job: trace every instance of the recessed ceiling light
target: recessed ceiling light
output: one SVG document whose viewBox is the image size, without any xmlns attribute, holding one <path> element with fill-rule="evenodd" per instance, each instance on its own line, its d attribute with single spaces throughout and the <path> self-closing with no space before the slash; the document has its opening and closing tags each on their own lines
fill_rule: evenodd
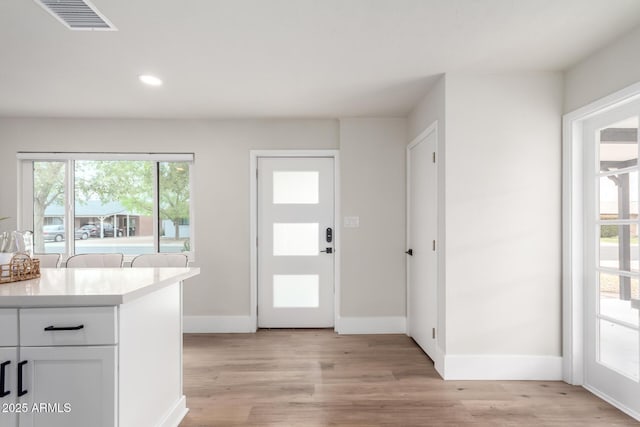
<svg viewBox="0 0 640 427">
<path fill-rule="evenodd" d="M 152 75 L 139 75 L 139 80 L 144 83 L 151 86 L 161 86 L 163 83 L 161 79 Z"/>
</svg>

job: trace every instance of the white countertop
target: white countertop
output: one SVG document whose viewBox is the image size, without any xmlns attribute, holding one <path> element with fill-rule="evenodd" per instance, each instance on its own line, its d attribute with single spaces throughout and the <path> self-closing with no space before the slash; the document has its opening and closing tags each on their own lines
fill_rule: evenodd
<svg viewBox="0 0 640 427">
<path fill-rule="evenodd" d="M 0 284 L 0 307 L 32 307 L 55 306 L 107 306 L 124 304 L 167 286 L 200 274 L 200 268 L 128 268 L 75 268 L 41 269 L 41 277 L 36 279 Z"/>
</svg>

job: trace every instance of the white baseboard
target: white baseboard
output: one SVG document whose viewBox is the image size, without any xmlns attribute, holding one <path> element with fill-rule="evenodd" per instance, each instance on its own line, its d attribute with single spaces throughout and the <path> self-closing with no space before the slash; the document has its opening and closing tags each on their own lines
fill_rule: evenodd
<svg viewBox="0 0 640 427">
<path fill-rule="evenodd" d="M 251 316 L 193 316 L 185 315 L 183 318 L 183 333 L 253 333 L 256 331 L 255 322 Z"/>
<path fill-rule="evenodd" d="M 595 389 L 590 386 L 585 384 L 583 387 L 595 395 L 623 412 L 639 421 L 640 421 L 640 414 L 632 409 L 621 403 L 615 399 Z"/>
<path fill-rule="evenodd" d="M 445 377 L 445 356 L 441 349 L 437 344 L 434 357 L 432 358 L 434 363 L 434 368 L 439 375 L 444 379 Z"/>
<path fill-rule="evenodd" d="M 188 412 L 188 408 L 186 408 L 186 399 L 184 395 L 176 402 L 174 406 L 159 424 L 160 427 L 178 427 L 181 422 Z"/>
<path fill-rule="evenodd" d="M 183 318 L 183 333 L 251 333 L 256 332 L 255 320 L 250 316 L 193 316 L 185 315 Z M 378 334 L 405 333 L 406 329 L 406 318 L 399 316 L 397 317 L 343 317 L 338 319 L 335 329 L 339 334 Z"/>
<path fill-rule="evenodd" d="M 338 319 L 335 329 L 338 334 L 387 334 L 406 333 L 406 317 L 402 316 L 396 317 L 342 317 Z"/>
<path fill-rule="evenodd" d="M 444 380 L 529 380 L 552 381 L 562 380 L 562 357 L 558 356 L 512 355 L 444 355 Z"/>
</svg>

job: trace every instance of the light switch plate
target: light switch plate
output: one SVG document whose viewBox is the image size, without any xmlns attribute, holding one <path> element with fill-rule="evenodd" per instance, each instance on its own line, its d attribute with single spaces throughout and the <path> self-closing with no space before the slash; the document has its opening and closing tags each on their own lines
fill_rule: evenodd
<svg viewBox="0 0 640 427">
<path fill-rule="evenodd" d="M 343 222 L 344 228 L 359 228 L 359 216 L 345 216 Z"/>
</svg>

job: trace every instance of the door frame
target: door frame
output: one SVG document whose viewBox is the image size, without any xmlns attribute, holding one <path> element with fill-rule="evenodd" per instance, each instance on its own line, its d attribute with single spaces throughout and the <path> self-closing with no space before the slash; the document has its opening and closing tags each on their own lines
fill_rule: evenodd
<svg viewBox="0 0 640 427">
<path fill-rule="evenodd" d="M 443 263 L 445 242 L 444 235 L 444 217 L 442 207 L 441 172 L 440 163 L 442 159 L 440 142 L 438 130 L 438 122 L 437 119 L 409 143 L 406 148 L 406 242 L 408 246 L 410 231 L 410 214 L 411 166 L 410 157 L 411 149 L 433 134 L 436 141 L 435 146 L 436 160 L 435 164 L 436 186 L 436 225 L 437 229 L 436 244 L 436 300 L 435 304 L 436 310 L 436 338 L 434 348 L 436 352 L 433 356 L 434 366 L 438 373 L 444 377 L 444 348 L 439 344 L 445 340 L 444 308 L 443 304 L 444 298 L 444 290 L 442 286 L 444 275 Z M 407 335 L 411 336 L 410 306 L 409 301 L 411 297 L 410 292 L 410 266 L 409 257 L 406 256 L 406 295 Z"/>
<path fill-rule="evenodd" d="M 333 149 L 325 150 L 250 150 L 250 163 L 249 174 L 250 190 L 249 194 L 250 200 L 250 239 L 249 243 L 250 249 L 250 326 L 255 333 L 258 328 L 257 300 L 258 286 L 258 252 L 257 248 L 258 228 L 258 177 L 257 170 L 259 158 L 332 158 L 334 162 L 334 276 L 334 330 L 339 331 L 340 295 L 341 248 L 340 241 L 341 234 L 339 231 L 341 226 L 340 215 L 340 175 L 339 150 Z"/>
<path fill-rule="evenodd" d="M 562 240 L 562 255 L 563 259 L 562 274 L 562 317 L 563 381 L 573 385 L 581 385 L 604 400 L 636 419 L 640 419 L 640 415 L 621 405 L 609 397 L 590 388 L 584 384 L 585 357 L 586 353 L 584 349 L 586 333 L 584 327 L 586 313 L 584 307 L 585 285 L 586 281 L 584 235 L 585 220 L 584 215 L 585 199 L 584 194 L 585 186 L 583 180 L 585 163 L 583 141 L 583 126 L 585 120 L 630 102 L 640 100 L 640 83 L 636 83 L 569 113 L 563 115 L 562 172 Z"/>
</svg>

